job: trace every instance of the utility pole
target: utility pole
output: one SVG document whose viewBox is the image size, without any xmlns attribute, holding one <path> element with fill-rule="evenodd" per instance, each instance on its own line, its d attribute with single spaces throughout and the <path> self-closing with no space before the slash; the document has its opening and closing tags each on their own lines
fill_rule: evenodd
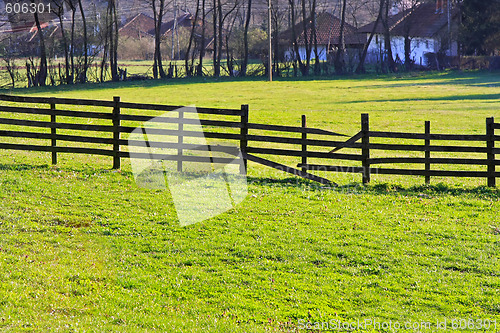
<svg viewBox="0 0 500 333">
<path fill-rule="evenodd" d="M 269 82 L 273 82 L 272 65 L 272 48 L 271 19 L 271 0 L 268 0 L 268 46 L 269 50 L 268 59 L 268 64 Z"/>
</svg>

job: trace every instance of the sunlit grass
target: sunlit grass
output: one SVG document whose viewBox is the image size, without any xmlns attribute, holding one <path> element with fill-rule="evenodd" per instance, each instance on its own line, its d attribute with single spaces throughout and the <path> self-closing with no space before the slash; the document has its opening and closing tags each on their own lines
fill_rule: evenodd
<svg viewBox="0 0 500 333">
<path fill-rule="evenodd" d="M 51 167 L 49 153 L 2 151 L 0 169 L 0 329 L 8 331 L 82 331 L 249 332 L 297 330 L 299 318 L 313 321 L 377 319 L 383 321 L 413 321 L 464 318 L 500 320 L 499 281 L 499 190 L 485 187 L 485 180 L 433 179 L 431 186 L 423 186 L 423 177 L 375 176 L 372 186 L 360 187 L 361 175 L 325 175 L 342 185 L 337 188 L 327 188 L 249 163 L 249 195 L 237 208 L 201 223 L 181 228 L 168 190 L 137 188 L 128 162 L 124 159 L 122 171 L 111 171 L 112 158 L 60 154 L 58 167 Z M 14 94 L 101 99 L 121 96 L 123 101 L 233 108 L 250 103 L 250 122 L 300 126 L 300 115 L 307 114 L 308 125 L 352 135 L 360 129 L 360 113 L 370 112 L 372 130 L 423 132 L 423 121 L 432 120 L 432 132 L 484 134 L 486 116 L 499 116 L 500 80 L 498 74 L 472 72 L 374 77 L 358 77 L 330 80 L 279 81 L 271 83 L 255 80 L 184 80 L 84 86 L 13 91 Z M 299 162 L 299 158 L 281 159 L 291 166 Z"/>
</svg>

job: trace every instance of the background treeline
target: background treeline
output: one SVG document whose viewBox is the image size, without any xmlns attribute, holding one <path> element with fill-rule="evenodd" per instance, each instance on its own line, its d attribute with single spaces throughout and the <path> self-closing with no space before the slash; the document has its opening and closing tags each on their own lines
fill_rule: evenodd
<svg viewBox="0 0 500 333">
<path fill-rule="evenodd" d="M 346 44 L 347 26 L 357 28 L 370 22 L 382 27 L 386 39 L 384 56 L 380 58 L 377 68 L 386 71 L 411 70 L 409 66 L 399 66 L 391 50 L 390 28 L 391 15 L 399 11 L 410 9 L 425 1 L 409 0 L 271 0 L 270 12 L 266 0 L 86 0 L 5 0 L 0 9 L 2 28 L 0 46 L 1 70 L 9 80 L 7 85 L 37 86 L 152 78 L 165 78 L 199 76 L 249 76 L 266 75 L 270 69 L 268 65 L 268 17 L 270 17 L 273 52 L 272 69 L 275 75 L 305 76 L 312 75 L 336 75 L 367 71 L 366 61 L 369 42 L 374 38 L 375 30 L 362 35 L 365 45 L 352 51 Z M 500 0 L 442 0 L 460 9 L 459 31 L 457 37 L 462 55 L 489 56 L 500 50 Z M 320 60 L 318 53 L 317 17 L 327 11 L 340 19 L 338 41 L 326 60 Z M 9 13 L 7 5 L 15 3 L 42 4 L 50 7 L 50 13 Z M 151 19 L 142 16 L 144 31 L 137 30 L 137 38 L 123 35 L 120 31 L 141 12 Z M 118 63 L 133 59 L 147 60 L 136 65 L 144 68 L 142 75 L 127 73 L 127 67 Z"/>
</svg>

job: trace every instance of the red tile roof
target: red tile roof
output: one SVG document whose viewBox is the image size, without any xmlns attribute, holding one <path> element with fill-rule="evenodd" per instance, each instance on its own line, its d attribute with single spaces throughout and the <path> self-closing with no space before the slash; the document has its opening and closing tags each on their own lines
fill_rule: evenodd
<svg viewBox="0 0 500 333">
<path fill-rule="evenodd" d="M 339 41 L 341 21 L 338 17 L 326 12 L 324 12 L 316 16 L 316 34 L 318 45 L 338 45 Z M 297 42 L 300 46 L 305 44 L 305 36 L 307 36 L 307 40 L 312 42 L 313 31 L 312 20 L 311 18 L 307 20 L 306 28 L 304 31 L 303 21 L 295 25 L 295 29 L 297 38 Z M 345 21 L 344 30 L 344 35 L 345 43 L 349 45 L 362 44 L 365 42 L 363 36 L 357 34 L 356 28 Z M 292 33 L 291 28 L 281 34 L 281 38 L 292 40 Z"/>
<path fill-rule="evenodd" d="M 120 29 L 120 35 L 129 37 L 134 38 L 141 38 L 147 36 L 154 37 L 155 31 L 154 19 L 142 13 L 141 13 L 129 19 L 127 23 Z M 191 14 L 185 13 L 177 18 L 177 27 L 191 27 L 193 18 Z M 169 32 L 173 29 L 174 24 L 174 20 L 171 20 L 162 24 L 160 32 L 163 35 Z"/>
<path fill-rule="evenodd" d="M 128 20 L 128 21 L 119 31 L 119 35 L 134 38 L 141 38 L 146 36 L 151 37 L 155 35 L 153 34 L 148 33 L 152 30 L 154 32 L 154 19 L 144 14 L 141 13 Z"/>
<path fill-rule="evenodd" d="M 447 26 L 448 20 L 446 7 L 441 11 L 437 12 L 435 4 L 431 2 L 427 3 L 422 3 L 413 9 L 409 9 L 389 17 L 389 24 L 391 35 L 402 36 L 407 35 L 413 37 L 432 37 L 439 33 L 443 28 Z M 358 31 L 361 33 L 371 33 L 375 21 L 362 27 Z M 377 26 L 376 33 L 381 34 L 384 32 L 383 26 L 381 22 Z M 458 15 L 458 8 L 452 8 L 452 19 L 456 19 Z"/>
</svg>

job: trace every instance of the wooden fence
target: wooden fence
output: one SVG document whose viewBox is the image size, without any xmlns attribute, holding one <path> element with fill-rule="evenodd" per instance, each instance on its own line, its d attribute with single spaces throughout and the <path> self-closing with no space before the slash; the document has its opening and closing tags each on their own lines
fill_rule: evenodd
<svg viewBox="0 0 500 333">
<path fill-rule="evenodd" d="M 493 117 L 486 119 L 486 134 L 482 135 L 448 134 L 432 134 L 430 130 L 430 121 L 425 121 L 425 133 L 411 133 L 380 131 L 371 131 L 369 124 L 369 114 L 361 114 L 361 131 L 345 142 L 331 151 L 335 152 L 343 148 L 355 148 L 360 150 L 361 154 L 356 156 L 363 166 L 359 167 L 351 167 L 328 165 L 309 164 L 305 161 L 297 165 L 306 170 L 316 170 L 340 172 L 363 173 L 363 184 L 370 182 L 371 174 L 405 175 L 424 176 L 426 184 L 429 184 L 431 177 L 457 177 L 486 178 L 488 186 L 496 187 L 496 178 L 500 176 L 500 172 L 496 172 L 496 166 L 500 164 L 500 160 L 496 160 L 495 155 L 500 153 L 500 149 L 495 147 L 495 142 L 500 140 L 500 136 L 495 135 L 495 129 L 500 129 L 500 123 L 495 123 Z M 425 157 L 388 157 L 370 158 L 372 151 L 390 151 L 423 152 Z M 455 170 L 432 170 L 432 165 L 454 165 L 487 166 L 487 171 Z M 482 154 L 485 158 L 459 158 L 431 157 L 431 153 L 471 153 Z M 372 143 L 371 138 L 380 138 L 422 140 L 422 144 Z M 419 169 L 385 168 L 371 166 L 381 164 L 421 164 L 423 168 Z M 449 145 L 431 144 L 431 142 L 437 142 L 449 141 L 470 143 L 475 141 L 476 145 Z M 478 142 L 484 143 L 481 147 Z M 302 149 L 307 151 L 307 146 Z"/>
<path fill-rule="evenodd" d="M 495 186 L 496 177 L 500 176 L 496 169 L 500 162 L 494 158 L 500 151 L 494 144 L 500 137 L 495 134 L 495 129 L 500 129 L 500 125 L 491 118 L 486 119 L 486 135 L 431 134 L 429 122 L 425 122 L 425 131 L 421 133 L 371 131 L 367 113 L 362 115 L 360 132 L 352 137 L 327 130 L 307 127 L 305 115 L 301 127 L 250 123 L 248 105 L 242 105 L 240 109 L 202 108 L 192 109 L 166 105 L 127 103 L 116 97 L 111 101 L 0 95 L 0 101 L 4 101 L 0 107 L 0 113 L 13 115 L 28 114 L 48 118 L 41 120 L 0 118 L 0 125 L 50 129 L 50 133 L 5 129 L 0 130 L 0 137 L 23 138 L 48 140 L 50 145 L 42 145 L 0 142 L 0 149 L 6 149 L 51 152 L 53 165 L 57 163 L 58 153 L 72 153 L 110 156 L 113 160 L 113 168 L 121 168 L 121 158 L 130 158 L 130 151 L 123 151 L 120 147 L 141 146 L 141 142 L 123 139 L 122 134 L 132 133 L 140 123 L 148 122 L 177 124 L 177 129 L 150 129 L 157 135 L 173 138 L 172 142 L 160 141 L 148 143 L 154 148 L 167 148 L 176 150 L 176 154 L 134 154 L 133 158 L 141 158 L 177 161 L 178 169 L 182 170 L 182 162 L 228 163 L 228 158 L 210 158 L 185 153 L 199 150 L 201 146 L 188 143 L 183 139 L 191 137 L 201 137 L 218 139 L 238 145 L 244 157 L 241 172 L 246 173 L 247 161 L 251 161 L 324 184 L 332 184 L 332 182 L 310 172 L 323 171 L 361 173 L 364 185 L 369 182 L 372 174 L 412 175 L 423 176 L 428 184 L 431 177 L 477 177 L 486 178 L 489 186 Z M 434 170 L 432 165 L 451 165 L 486 166 L 486 171 L 458 170 Z M 373 157 L 374 152 L 399 151 L 423 153 L 423 157 Z M 457 158 L 431 157 L 435 152 L 472 153 L 482 154 L 484 158 Z M 402 139 L 421 140 L 421 144 L 377 143 L 373 139 Z M 270 160 L 271 156 L 296 158 L 301 162 L 293 167 Z M 401 164 L 421 165 L 422 169 L 381 168 L 376 165 Z M 62 146 L 58 142 L 66 142 L 105 145 L 105 148 Z M 199 122 L 206 130 L 196 131 L 184 129 L 183 124 L 195 124 Z M 160 111 L 176 111 L 178 116 L 158 116 L 146 114 Z M 205 118 L 196 121 L 185 116 L 185 112 L 196 112 Z M 348 161 L 361 165 L 353 166 L 332 164 L 331 160 Z M 101 136 L 66 134 L 67 131 L 90 132 L 97 133 Z M 466 142 L 468 145 L 441 145 L 436 143 L 449 141 Z M 341 149 L 354 150 L 358 153 L 339 153 Z M 67 110 L 76 107 L 85 107 L 85 111 Z M 88 124 L 88 119 L 107 124 Z M 130 114 L 131 110 L 139 110 L 141 114 Z M 230 146 L 216 146 L 223 151 Z M 77 121 L 86 118 L 87 123 Z M 204 119 L 210 117 L 218 119 Z M 347 140 L 340 139 L 347 136 Z"/>
</svg>

